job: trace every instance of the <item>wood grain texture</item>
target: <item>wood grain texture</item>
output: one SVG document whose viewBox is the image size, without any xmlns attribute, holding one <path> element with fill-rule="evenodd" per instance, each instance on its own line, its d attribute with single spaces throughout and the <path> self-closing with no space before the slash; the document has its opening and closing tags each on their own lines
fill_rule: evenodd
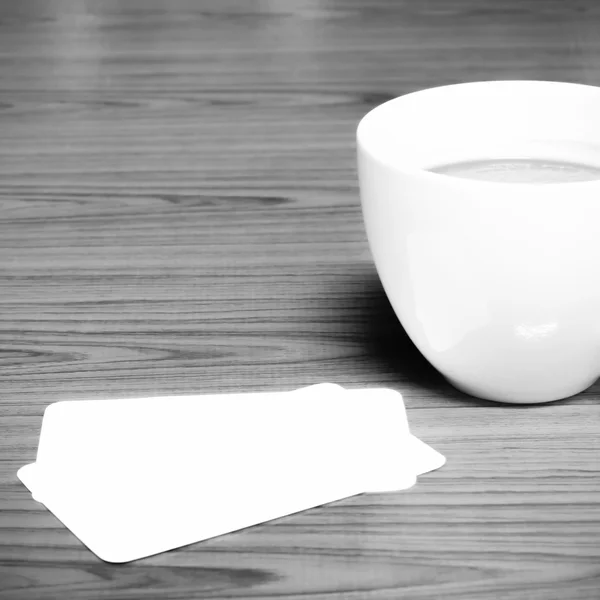
<svg viewBox="0 0 600 600">
<path fill-rule="evenodd" d="M 600 84 L 600 5 L 593 0 L 216 0 L 212 1 L 134 0 L 14 0 L 0 3 L 0 600 L 139 599 L 433 600 L 592 600 L 600 597 L 600 385 L 570 400 L 539 407 L 508 407 L 475 401 L 451 389 L 415 350 L 397 322 L 375 276 L 362 227 L 354 165 L 354 133 L 357 120 L 372 107 L 393 96 L 432 85 L 492 78 L 548 79 Z M 400 494 L 364 495 L 128 565 L 108 565 L 95 558 L 15 480 L 18 467 L 34 459 L 43 408 L 53 400 L 288 388 L 332 380 L 348 387 L 386 385 L 404 393 L 413 431 L 447 455 L 449 464 Z"/>
</svg>

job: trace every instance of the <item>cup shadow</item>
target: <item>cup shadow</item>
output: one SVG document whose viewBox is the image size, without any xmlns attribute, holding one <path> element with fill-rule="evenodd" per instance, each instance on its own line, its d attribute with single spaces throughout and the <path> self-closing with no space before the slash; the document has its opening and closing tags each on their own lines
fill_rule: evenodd
<svg viewBox="0 0 600 600">
<path fill-rule="evenodd" d="M 428 388 L 439 388 L 447 385 L 444 379 L 434 367 L 427 361 L 414 344 L 398 319 L 389 301 L 375 269 L 361 274 L 360 291 L 362 297 L 367 299 L 368 305 L 365 312 L 368 318 L 354 322 L 355 332 L 364 345 L 365 355 L 382 370 L 395 374 L 402 380 L 407 380 Z"/>
</svg>

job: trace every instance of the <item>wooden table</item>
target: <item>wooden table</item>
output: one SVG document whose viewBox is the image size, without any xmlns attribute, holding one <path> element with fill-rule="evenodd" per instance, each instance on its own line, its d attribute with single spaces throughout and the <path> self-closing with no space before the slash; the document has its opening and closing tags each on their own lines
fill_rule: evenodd
<svg viewBox="0 0 600 600">
<path fill-rule="evenodd" d="M 600 386 L 562 403 L 533 407 L 512 407 L 477 401 L 452 390 L 417 352 L 400 327 L 384 295 L 370 259 L 361 219 L 355 170 L 354 126 L 370 108 L 393 96 L 434 85 L 493 78 L 548 79 L 600 84 L 600 9 L 594 0 L 411 0 L 256 0 L 179 2 L 171 0 L 17 0 L 0 3 L 0 600 L 58 599 L 171 600 L 234 598 L 305 600 L 473 599 L 590 600 L 600 597 Z M 359 496 L 121 567 L 101 562 L 29 494 L 14 475 L 20 466 L 34 460 L 43 410 L 52 401 L 247 390 L 285 390 L 326 380 L 350 387 L 388 386 L 403 392 L 413 432 L 447 455 L 447 467 L 420 478 L 418 485 L 403 493 Z"/>
</svg>

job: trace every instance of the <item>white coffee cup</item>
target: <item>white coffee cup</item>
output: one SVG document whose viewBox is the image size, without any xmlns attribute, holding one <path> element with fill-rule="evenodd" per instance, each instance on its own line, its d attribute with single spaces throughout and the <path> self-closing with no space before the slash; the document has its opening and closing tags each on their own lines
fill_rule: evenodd
<svg viewBox="0 0 600 600">
<path fill-rule="evenodd" d="M 492 81 L 445 86 L 408 94 L 376 107 L 361 120 L 357 131 L 359 179 L 365 225 L 376 268 L 394 310 L 419 351 L 457 388 L 478 398 L 515 403 L 530 403 L 557 400 L 582 392 L 600 376 L 600 180 L 565 183 L 512 183 L 469 180 L 428 171 L 439 164 L 487 158 L 532 158 L 600 165 L 600 88 L 575 84 L 534 81 Z"/>
</svg>

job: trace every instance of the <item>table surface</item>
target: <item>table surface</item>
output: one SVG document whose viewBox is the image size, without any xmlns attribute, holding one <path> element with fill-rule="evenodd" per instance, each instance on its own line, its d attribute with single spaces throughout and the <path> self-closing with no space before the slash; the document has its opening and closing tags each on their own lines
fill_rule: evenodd
<svg viewBox="0 0 600 600">
<path fill-rule="evenodd" d="M 196 599 L 229 598 L 326 600 L 357 599 L 589 600 L 600 597 L 600 385 L 564 402 L 518 408 L 474 400 L 450 388 L 418 353 L 395 318 L 376 276 L 362 226 L 355 170 L 354 128 L 363 114 L 386 99 L 429 86 L 484 79 L 546 79 L 600 84 L 600 5 L 593 0 L 389 0 L 107 1 L 14 0 L 0 3 L 0 599 Z M 120 567 L 99 561 L 15 479 L 18 467 L 34 460 L 43 410 L 53 400 L 289 389 L 326 381 L 350 387 L 387 386 L 403 392 L 413 432 L 448 456 L 445 468 L 422 477 L 408 492 L 359 496 Z"/>
</svg>

